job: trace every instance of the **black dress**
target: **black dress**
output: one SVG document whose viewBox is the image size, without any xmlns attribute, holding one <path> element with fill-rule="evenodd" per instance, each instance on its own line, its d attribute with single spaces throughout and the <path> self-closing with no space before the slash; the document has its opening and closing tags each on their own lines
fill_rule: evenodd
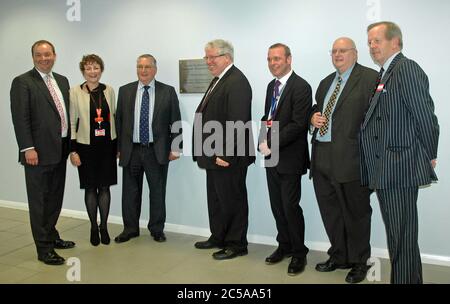
<svg viewBox="0 0 450 304">
<path fill-rule="evenodd" d="M 80 183 L 80 188 L 83 189 L 94 187 L 102 187 L 117 184 L 117 165 L 116 161 L 117 147 L 116 140 L 111 140 L 110 110 L 104 94 L 106 87 L 104 84 L 100 84 L 97 88 L 90 92 L 90 145 L 76 143 L 74 150 L 79 154 L 81 164 L 78 168 Z M 101 116 L 103 120 L 100 124 L 95 120 L 98 118 L 98 109 L 101 109 Z M 104 129 L 104 136 L 96 136 L 96 130 Z"/>
</svg>

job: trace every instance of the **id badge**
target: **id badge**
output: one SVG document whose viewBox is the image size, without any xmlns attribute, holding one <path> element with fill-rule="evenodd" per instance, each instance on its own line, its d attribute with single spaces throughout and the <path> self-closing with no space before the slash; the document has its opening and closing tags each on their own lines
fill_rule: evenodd
<svg viewBox="0 0 450 304">
<path fill-rule="evenodd" d="M 266 126 L 267 128 L 271 128 L 272 124 L 272 120 L 267 120 L 266 122 Z"/>
<path fill-rule="evenodd" d="M 96 137 L 101 136 L 105 136 L 105 129 L 95 129 L 95 135 Z"/>
</svg>

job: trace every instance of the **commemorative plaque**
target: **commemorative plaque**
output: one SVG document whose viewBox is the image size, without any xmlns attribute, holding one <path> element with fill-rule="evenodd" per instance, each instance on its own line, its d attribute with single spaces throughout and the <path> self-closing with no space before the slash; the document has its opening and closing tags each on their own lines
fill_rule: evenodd
<svg viewBox="0 0 450 304">
<path fill-rule="evenodd" d="M 180 89 L 180 93 L 205 93 L 213 77 L 208 70 L 207 65 L 203 59 L 191 59 L 187 60 L 179 60 L 179 73 Z"/>
</svg>

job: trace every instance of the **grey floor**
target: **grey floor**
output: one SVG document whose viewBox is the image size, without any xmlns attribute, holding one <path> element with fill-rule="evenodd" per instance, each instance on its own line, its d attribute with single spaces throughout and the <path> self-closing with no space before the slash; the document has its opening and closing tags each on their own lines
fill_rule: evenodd
<svg viewBox="0 0 450 304">
<path fill-rule="evenodd" d="M 193 242 L 204 239 L 202 237 L 167 232 L 167 243 L 155 243 L 146 230 L 141 229 L 141 236 L 123 244 L 112 243 L 108 246 L 100 244 L 97 248 L 90 245 L 89 238 L 90 224 L 85 220 L 61 217 L 57 227 L 62 237 L 76 242 L 76 248 L 56 251 L 65 258 L 76 257 L 80 262 L 80 283 L 134 283 L 223 284 L 227 283 L 238 284 L 244 283 L 267 284 L 346 284 L 344 280 L 348 270 L 340 270 L 330 273 L 320 273 L 314 270 L 316 263 L 326 260 L 327 256 L 324 252 L 311 251 L 308 255 L 308 264 L 304 273 L 293 277 L 287 275 L 288 259 L 274 265 L 265 265 L 264 260 L 275 248 L 271 246 L 256 244 L 249 244 L 249 255 L 226 261 L 216 261 L 210 256 L 215 250 L 199 250 L 194 248 Z M 67 273 L 72 274 L 73 265 L 49 266 L 38 261 L 31 233 L 27 211 L 5 208 L 0 208 L 0 283 L 74 283 L 67 279 Z M 427 283 L 450 283 L 450 267 L 424 265 L 424 278 Z M 381 260 L 381 280 L 377 282 L 370 282 L 366 280 L 361 284 L 387 283 L 389 279 L 389 264 L 387 260 Z M 121 232 L 123 226 L 110 224 L 109 229 L 112 238 Z"/>
</svg>

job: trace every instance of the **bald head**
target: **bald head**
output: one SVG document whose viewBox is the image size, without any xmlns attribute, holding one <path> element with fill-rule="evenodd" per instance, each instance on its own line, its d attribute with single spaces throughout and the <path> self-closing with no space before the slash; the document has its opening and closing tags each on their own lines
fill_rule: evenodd
<svg viewBox="0 0 450 304">
<path fill-rule="evenodd" d="M 357 60 L 357 53 L 356 46 L 354 42 L 351 38 L 345 37 L 340 37 L 334 41 L 331 53 L 332 58 L 332 62 L 334 66 L 338 71 L 341 74 L 348 70 L 352 66 L 354 65 Z"/>
</svg>

